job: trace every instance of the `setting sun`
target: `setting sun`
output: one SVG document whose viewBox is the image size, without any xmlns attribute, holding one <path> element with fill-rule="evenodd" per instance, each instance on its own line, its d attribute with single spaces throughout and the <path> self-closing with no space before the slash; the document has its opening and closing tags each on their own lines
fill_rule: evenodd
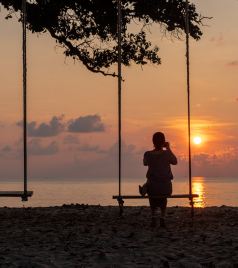
<svg viewBox="0 0 238 268">
<path fill-rule="evenodd" d="M 198 145 L 202 143 L 202 138 L 199 136 L 197 136 L 193 138 L 193 140 L 194 144 Z"/>
</svg>

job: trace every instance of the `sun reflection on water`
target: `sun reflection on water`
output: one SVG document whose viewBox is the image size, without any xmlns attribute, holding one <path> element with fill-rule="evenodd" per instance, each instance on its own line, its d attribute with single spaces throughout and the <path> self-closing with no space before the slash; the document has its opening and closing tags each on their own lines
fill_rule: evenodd
<svg viewBox="0 0 238 268">
<path fill-rule="evenodd" d="M 204 181 L 204 177 L 195 177 L 193 178 L 193 182 L 192 189 L 194 194 L 198 194 L 200 196 L 196 198 L 194 198 L 194 207 L 198 207 L 202 208 L 205 207 L 205 192 Z"/>
</svg>

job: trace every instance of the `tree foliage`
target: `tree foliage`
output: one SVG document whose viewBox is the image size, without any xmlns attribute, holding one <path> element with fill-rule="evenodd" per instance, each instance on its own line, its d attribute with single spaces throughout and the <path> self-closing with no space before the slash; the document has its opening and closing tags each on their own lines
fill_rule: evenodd
<svg viewBox="0 0 238 268">
<path fill-rule="evenodd" d="M 117 62 L 117 0 L 27 0 L 27 28 L 33 33 L 43 33 L 48 32 L 64 49 L 65 55 L 82 62 L 90 71 L 107 75 L 116 75 L 110 72 L 110 66 Z M 150 62 L 154 64 L 160 64 L 160 58 L 158 54 L 158 46 L 153 45 L 149 39 L 148 34 L 151 25 L 158 24 L 165 33 L 168 32 L 179 38 L 185 30 L 185 14 L 186 0 L 122 0 L 122 63 L 127 66 L 133 63 L 144 65 Z M 189 4 L 189 14 L 190 36 L 197 40 L 202 36 L 201 28 L 203 18 L 197 13 L 196 8 L 193 4 Z M 22 0 L 0 0 L 0 2 L 8 11 L 7 19 L 11 18 L 13 13 L 21 12 L 22 6 Z M 133 22 L 137 23 L 137 27 L 132 27 Z"/>
</svg>

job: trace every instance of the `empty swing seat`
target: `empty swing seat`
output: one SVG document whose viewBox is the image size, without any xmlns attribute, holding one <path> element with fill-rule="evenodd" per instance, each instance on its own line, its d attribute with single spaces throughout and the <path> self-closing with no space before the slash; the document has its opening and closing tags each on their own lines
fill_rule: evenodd
<svg viewBox="0 0 238 268">
<path fill-rule="evenodd" d="M 32 196 L 33 195 L 33 191 L 26 191 L 28 192 L 20 191 L 0 191 L 0 197 L 21 197 L 23 201 L 26 200 L 27 200 L 27 198 Z"/>
</svg>

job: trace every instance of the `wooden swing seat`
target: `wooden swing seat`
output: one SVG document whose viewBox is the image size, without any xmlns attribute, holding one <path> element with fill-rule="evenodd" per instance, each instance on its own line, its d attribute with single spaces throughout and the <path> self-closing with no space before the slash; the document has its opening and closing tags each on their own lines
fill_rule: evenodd
<svg viewBox="0 0 238 268">
<path fill-rule="evenodd" d="M 187 194 L 176 194 L 172 195 L 165 195 L 153 196 L 153 198 L 190 198 L 188 199 L 199 197 L 199 195 L 197 194 L 191 194 L 193 195 Z M 114 194 L 113 199 L 119 199 L 117 198 L 126 199 L 147 199 L 150 197 L 147 195 L 143 196 L 139 195 L 124 195 L 118 196 L 120 195 L 115 195 Z"/>
<path fill-rule="evenodd" d="M 23 201 L 27 199 L 27 198 L 32 196 L 33 195 L 33 191 L 26 191 L 28 192 L 20 191 L 0 191 L 0 197 L 21 197 Z"/>
<path fill-rule="evenodd" d="M 117 199 L 119 206 L 119 215 L 122 216 L 123 212 L 124 203 L 124 199 L 147 199 L 150 197 L 147 195 L 143 196 L 139 195 L 115 195 L 114 194 L 113 199 Z M 152 196 L 152 198 L 187 198 L 190 200 L 190 204 L 192 208 L 192 218 L 193 216 L 193 207 L 194 201 L 193 203 L 193 198 L 199 197 L 199 195 L 197 194 L 175 194 L 173 195 L 164 195 Z"/>
</svg>

